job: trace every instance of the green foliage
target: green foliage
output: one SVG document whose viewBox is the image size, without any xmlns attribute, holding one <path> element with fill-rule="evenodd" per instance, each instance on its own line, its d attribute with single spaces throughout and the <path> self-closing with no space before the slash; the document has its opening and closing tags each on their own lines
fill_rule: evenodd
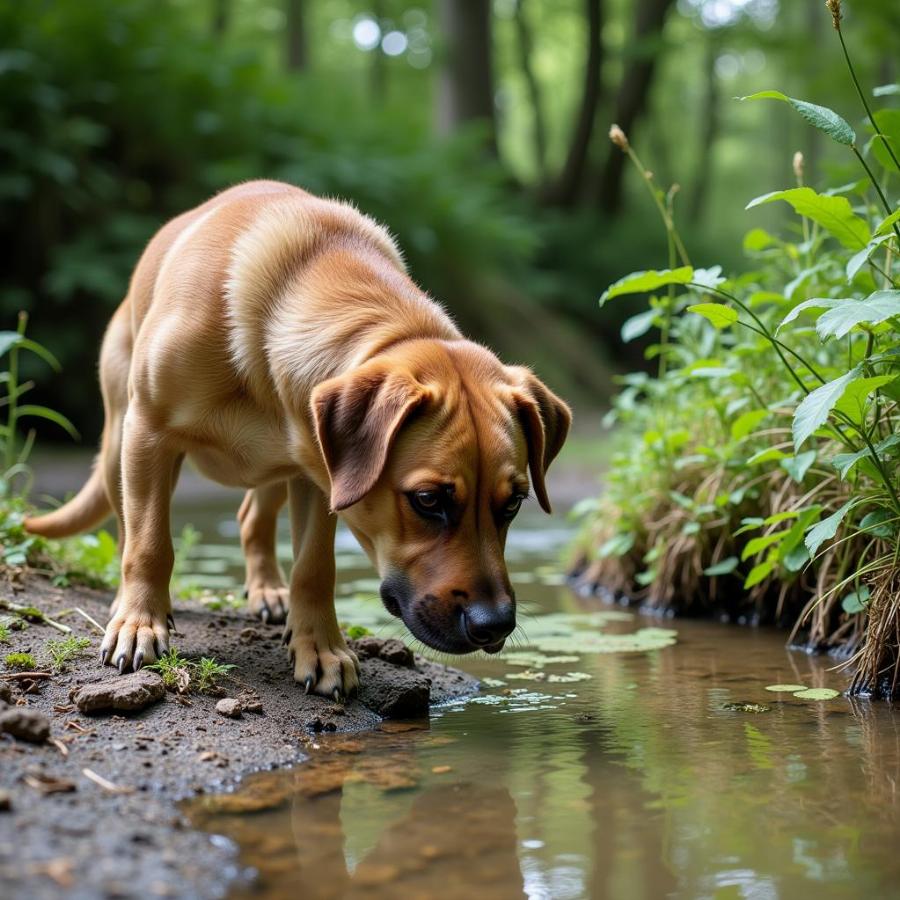
<svg viewBox="0 0 900 900">
<path fill-rule="evenodd" d="M 213 658 L 203 657 L 196 662 L 182 657 L 177 649 L 171 648 L 153 664 L 145 668 L 159 672 L 167 689 L 183 694 L 195 691 L 202 693 L 211 693 L 217 690 L 219 681 L 236 667 L 231 664 L 222 664 Z"/>
<path fill-rule="evenodd" d="M 753 228 L 743 243 L 754 268 L 726 280 L 686 265 L 662 271 L 639 272 L 621 279 L 605 292 L 600 303 L 629 292 L 651 294 L 641 327 L 660 329 L 660 340 L 646 351 L 659 365 L 657 378 L 641 373 L 625 376 L 608 421 L 618 425 L 618 446 L 600 503 L 586 512 L 583 568 L 592 582 L 682 608 L 715 603 L 720 581 L 729 585 L 731 612 L 752 609 L 772 619 L 776 614 L 770 599 L 778 596 L 778 612 L 813 610 L 810 642 L 824 645 L 840 617 L 866 611 L 870 581 L 897 569 L 900 473 L 900 236 L 889 196 L 897 198 L 900 172 L 870 148 L 861 152 L 851 127 L 832 111 L 772 92 L 752 96 L 788 101 L 809 122 L 850 148 L 866 179 L 821 193 L 802 184 L 802 164 L 795 164 L 797 186 L 768 193 L 748 204 L 748 210 L 779 200 L 788 203 L 800 219 L 781 236 Z M 886 134 L 893 117 L 873 115 Z M 671 235 L 670 209 L 661 216 Z"/>
<path fill-rule="evenodd" d="M 15 652 L 6 655 L 4 661 L 7 668 L 11 669 L 31 671 L 36 669 L 36 661 L 32 654 L 24 652 Z"/>
<path fill-rule="evenodd" d="M 63 639 L 47 641 L 46 648 L 50 657 L 53 671 L 60 672 L 65 670 L 69 662 L 78 657 L 86 654 L 91 645 L 90 639 L 86 637 L 78 637 L 70 635 Z"/>
<path fill-rule="evenodd" d="M 8 641 L 10 636 L 11 632 L 10 624 L 6 621 L 0 621 L 0 643 Z"/>
</svg>

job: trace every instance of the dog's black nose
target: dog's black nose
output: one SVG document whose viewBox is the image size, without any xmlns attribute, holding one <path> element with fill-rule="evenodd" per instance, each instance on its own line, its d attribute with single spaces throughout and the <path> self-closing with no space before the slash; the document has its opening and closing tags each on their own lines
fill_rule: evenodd
<svg viewBox="0 0 900 900">
<path fill-rule="evenodd" d="M 499 600 L 471 603 L 464 608 L 463 615 L 466 635 L 472 644 L 479 647 L 486 647 L 497 644 L 507 637 L 515 629 L 515 604 L 511 598 L 503 598 Z"/>
</svg>

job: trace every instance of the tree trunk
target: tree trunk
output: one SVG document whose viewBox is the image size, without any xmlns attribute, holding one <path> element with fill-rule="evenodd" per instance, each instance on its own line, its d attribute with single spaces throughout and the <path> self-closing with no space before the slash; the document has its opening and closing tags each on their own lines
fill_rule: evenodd
<svg viewBox="0 0 900 900">
<path fill-rule="evenodd" d="M 698 164 L 688 204 L 688 218 L 693 223 L 698 222 L 702 216 L 708 193 L 708 189 L 713 179 L 713 147 L 718 136 L 720 119 L 720 92 L 715 66 L 719 51 L 719 42 L 716 32 L 710 31 L 707 36 L 704 65 L 705 93 L 701 114 L 702 118 L 698 131 L 700 135 L 700 143 L 697 156 Z"/>
<path fill-rule="evenodd" d="M 211 31 L 214 36 L 219 37 L 223 36 L 227 32 L 230 19 L 231 7 L 231 0 L 212 0 Z"/>
<path fill-rule="evenodd" d="M 474 122 L 483 123 L 487 130 L 486 146 L 493 155 L 497 153 L 492 56 L 491 25 L 491 0 L 438 0 L 437 7 L 439 28 L 444 40 L 444 58 L 440 73 L 437 109 L 437 123 L 440 133 L 451 134 L 461 126 Z"/>
<path fill-rule="evenodd" d="M 556 184 L 546 198 L 548 202 L 567 207 L 574 206 L 582 192 L 588 154 L 594 129 L 598 105 L 601 98 L 603 49 L 601 33 L 603 18 L 603 0 L 586 0 L 587 30 L 587 50 L 580 107 L 564 164 Z"/>
<path fill-rule="evenodd" d="M 308 63 L 308 47 L 305 14 L 305 0 L 287 0 L 286 16 L 287 28 L 287 37 L 286 58 L 287 68 L 291 71 L 300 71 L 305 69 Z"/>
<path fill-rule="evenodd" d="M 675 0 L 639 0 L 635 18 L 634 55 L 626 69 L 616 102 L 614 120 L 631 140 L 634 127 L 646 110 L 661 48 L 661 38 L 667 15 Z M 626 159 L 619 147 L 611 146 L 601 173 L 598 194 L 599 205 L 604 211 L 614 214 L 621 209 L 623 179 Z"/>
<path fill-rule="evenodd" d="M 525 14 L 525 0 L 517 0 L 514 18 L 518 38 L 517 45 L 522 73 L 528 90 L 533 116 L 533 134 L 534 154 L 539 180 L 542 184 L 546 177 L 546 160 L 547 152 L 546 129 L 540 87 L 532 65 L 533 39 L 531 28 Z"/>
</svg>

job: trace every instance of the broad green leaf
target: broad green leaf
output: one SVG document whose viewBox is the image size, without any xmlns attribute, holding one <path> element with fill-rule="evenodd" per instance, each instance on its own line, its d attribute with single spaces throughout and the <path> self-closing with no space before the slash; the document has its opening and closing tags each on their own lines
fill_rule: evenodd
<svg viewBox="0 0 900 900">
<path fill-rule="evenodd" d="M 732 573 L 737 567 L 739 562 L 737 557 L 731 556 L 705 569 L 704 570 L 704 575 L 712 577 L 726 575 Z"/>
<path fill-rule="evenodd" d="M 752 455 L 747 461 L 747 465 L 755 465 L 776 460 L 786 459 L 788 455 L 778 448 L 766 448 Z"/>
<path fill-rule="evenodd" d="M 623 323 L 620 334 L 623 342 L 627 343 L 645 334 L 653 327 L 654 321 L 659 314 L 656 309 L 651 309 L 631 317 Z"/>
<path fill-rule="evenodd" d="M 851 614 L 862 612 L 865 608 L 870 596 L 870 588 L 863 584 L 860 588 L 850 593 L 844 597 L 841 604 L 842 608 L 846 613 Z"/>
<path fill-rule="evenodd" d="M 702 303 L 693 305 L 687 308 L 688 312 L 699 314 L 708 320 L 715 328 L 720 329 L 726 328 L 738 321 L 738 312 L 729 306 L 719 303 Z"/>
<path fill-rule="evenodd" d="M 738 442 L 753 432 L 756 428 L 770 413 L 766 410 L 752 410 L 743 413 L 731 424 L 731 438 Z"/>
<path fill-rule="evenodd" d="M 618 557 L 624 556 L 631 550 L 635 541 L 635 534 L 630 533 L 617 533 L 607 540 L 599 549 L 598 554 L 599 558 Z"/>
<path fill-rule="evenodd" d="M 778 244 L 779 241 L 762 228 L 753 228 L 745 236 L 743 242 L 743 247 L 745 251 L 752 252 L 758 252 Z"/>
<path fill-rule="evenodd" d="M 828 108 L 790 97 L 778 91 L 769 90 L 738 98 L 742 100 L 775 99 L 788 103 L 810 124 L 832 137 L 836 142 L 849 146 L 855 144 L 856 136 L 854 130 L 840 115 Z"/>
<path fill-rule="evenodd" d="M 801 511 L 798 517 L 787 534 L 778 547 L 778 560 L 790 571 L 796 571 L 804 565 L 809 558 L 803 543 L 803 538 L 808 528 L 818 517 L 821 511 L 821 506 L 816 504 Z M 802 548 L 802 555 L 798 556 L 798 548 Z"/>
<path fill-rule="evenodd" d="M 895 157 L 900 158 L 900 109 L 885 109 L 874 111 L 874 118 L 880 133 L 887 141 L 892 149 Z M 881 138 L 877 136 L 871 141 L 871 151 L 880 165 L 896 173 L 893 161 Z"/>
<path fill-rule="evenodd" d="M 776 563 L 774 559 L 769 559 L 760 563 L 753 567 L 744 582 L 744 589 L 749 588 L 754 586 L 765 579 L 772 571 L 775 567 Z"/>
<path fill-rule="evenodd" d="M 893 317 L 900 317 L 900 290 L 881 290 L 873 293 L 862 301 L 853 298 L 840 300 L 819 317 L 815 327 L 822 341 L 831 335 L 841 339 L 854 327 L 861 324 L 876 325 Z"/>
<path fill-rule="evenodd" d="M 721 275 L 722 269 L 722 265 L 716 265 L 708 268 L 699 268 L 695 269 L 691 280 L 693 284 L 708 288 L 716 288 L 728 280 Z"/>
<path fill-rule="evenodd" d="M 900 222 L 900 209 L 897 209 L 883 220 L 875 230 L 874 234 L 877 236 L 888 235 L 893 233 L 893 224 Z"/>
<path fill-rule="evenodd" d="M 793 416 L 792 429 L 795 450 L 799 450 L 802 445 L 819 427 L 825 423 L 831 411 L 846 389 L 859 375 L 859 366 L 839 377 L 821 386 L 807 395 L 798 406 Z"/>
<path fill-rule="evenodd" d="M 800 513 L 796 510 L 789 510 L 771 515 L 767 517 L 763 520 L 763 525 L 770 525 L 797 518 Z"/>
<path fill-rule="evenodd" d="M 889 240 L 893 237 L 893 231 L 886 234 L 876 235 L 867 245 L 864 249 L 855 254 L 847 263 L 846 268 L 846 274 L 848 283 L 852 282 L 858 272 L 867 262 L 875 250 L 882 244 Z"/>
<path fill-rule="evenodd" d="M 789 533 L 789 528 L 782 531 L 754 538 L 747 543 L 743 549 L 741 555 L 741 559 L 744 560 L 756 555 L 770 546 L 779 542 Z"/>
<path fill-rule="evenodd" d="M 766 686 L 764 690 L 777 693 L 797 693 L 795 692 L 806 690 L 806 685 L 790 684 L 775 684 Z"/>
<path fill-rule="evenodd" d="M 830 309 L 844 301 L 838 299 L 824 298 L 813 298 L 802 302 L 789 311 L 776 330 L 776 335 L 780 332 L 783 327 L 799 317 L 800 313 L 813 309 Z"/>
<path fill-rule="evenodd" d="M 866 514 L 860 522 L 859 529 L 874 537 L 892 538 L 897 530 L 899 517 L 888 509 L 879 509 Z"/>
<path fill-rule="evenodd" d="M 647 293 L 669 285 L 682 285 L 690 283 L 693 277 L 693 267 L 685 266 L 676 269 L 639 271 L 626 276 L 613 284 L 604 292 L 599 301 L 601 306 L 609 300 L 618 296 L 639 293 Z"/>
<path fill-rule="evenodd" d="M 850 384 L 834 407 L 835 411 L 845 414 L 853 423 L 858 425 L 864 422 L 867 409 L 867 398 L 871 393 L 895 380 L 899 376 L 895 374 L 860 378 Z"/>
<path fill-rule="evenodd" d="M 810 450 L 782 460 L 780 462 L 781 467 L 786 471 L 797 484 L 802 482 L 808 470 L 815 460 L 817 454 L 815 450 Z"/>
<path fill-rule="evenodd" d="M 838 698 L 840 696 L 840 692 L 836 690 L 828 688 L 812 688 L 806 690 L 800 691 L 794 694 L 794 698 L 801 699 L 805 699 L 819 701 L 826 701 Z"/>
<path fill-rule="evenodd" d="M 61 427 L 72 437 L 76 440 L 80 439 L 80 435 L 74 425 L 63 415 L 47 407 L 35 405 L 27 404 L 18 407 L 16 411 L 16 418 L 23 418 L 27 417 L 40 418 L 53 422 Z"/>
<path fill-rule="evenodd" d="M 869 227 L 865 220 L 854 213 L 849 202 L 845 197 L 819 194 L 806 186 L 768 193 L 756 198 L 747 205 L 747 209 L 775 201 L 783 200 L 791 205 L 798 214 L 806 217 L 819 224 L 848 249 L 856 251 L 864 248 L 871 237 Z"/>
<path fill-rule="evenodd" d="M 814 557 L 822 543 L 834 537 L 838 528 L 848 512 L 858 501 L 850 500 L 841 506 L 836 512 L 814 525 L 806 534 L 805 543 L 811 557 Z"/>
</svg>

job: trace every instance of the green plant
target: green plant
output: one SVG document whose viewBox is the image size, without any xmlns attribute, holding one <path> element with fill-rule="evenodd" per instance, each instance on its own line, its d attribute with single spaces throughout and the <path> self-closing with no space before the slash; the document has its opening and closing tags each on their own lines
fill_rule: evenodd
<svg viewBox="0 0 900 900">
<path fill-rule="evenodd" d="M 62 640 L 49 640 L 46 645 L 47 651 L 51 659 L 52 669 L 57 672 L 64 671 L 70 661 L 80 656 L 84 656 L 92 644 L 89 638 L 70 635 Z"/>
<path fill-rule="evenodd" d="M 33 381 L 20 382 L 20 354 L 27 352 L 41 359 L 58 372 L 60 367 L 56 357 L 42 345 L 26 337 L 28 317 L 26 312 L 19 312 L 17 331 L 0 332 L 0 358 L 8 354 L 8 365 L 0 380 L 5 396 L 0 397 L 0 406 L 5 406 L 6 423 L 0 426 L 0 456 L 2 460 L 0 479 L 4 492 L 11 492 L 10 484 L 16 476 L 26 475 L 26 485 L 31 481 L 26 464 L 34 442 L 35 430 L 29 430 L 20 447 L 17 437 L 19 423 L 26 419 L 43 419 L 57 424 L 77 440 L 78 434 L 71 422 L 63 415 L 45 406 L 20 403 L 21 398 L 35 386 Z"/>
<path fill-rule="evenodd" d="M 11 632 L 9 621 L 0 621 L 0 642 L 4 642 L 8 641 L 10 636 Z"/>
<path fill-rule="evenodd" d="M 202 693 L 211 693 L 217 688 L 219 679 L 225 677 L 236 665 L 219 663 L 213 658 L 202 657 L 199 661 L 192 665 L 192 683 L 196 683 L 196 690 Z"/>
<path fill-rule="evenodd" d="M 177 649 L 171 648 L 153 664 L 147 666 L 144 668 L 158 672 L 167 688 L 181 694 L 185 693 L 189 690 L 191 682 L 190 661 L 182 657 Z"/>
<path fill-rule="evenodd" d="M 343 625 L 342 627 L 349 639 L 357 639 L 374 634 L 371 630 L 364 626 L 358 625 Z"/>
<path fill-rule="evenodd" d="M 577 567 L 586 584 L 640 596 L 658 606 L 721 608 L 737 618 L 779 620 L 805 630 L 809 646 L 856 653 L 854 689 L 893 694 L 899 686 L 900 572 L 898 457 L 900 453 L 900 211 L 887 197 L 897 188 L 899 136 L 895 118 L 866 109 L 876 138 L 863 147 L 851 126 L 835 111 L 770 90 L 745 98 L 783 101 L 852 154 L 861 167 L 862 180 L 819 193 L 805 184 L 803 156 L 794 156 L 795 186 L 758 196 L 747 209 L 785 201 L 799 215 L 798 225 L 782 237 L 754 227 L 745 238 L 744 250 L 758 265 L 751 271 L 726 279 L 719 268 L 692 268 L 675 229 L 671 191 L 664 195 L 632 151 L 625 135 L 614 129 L 610 138 L 628 154 L 657 201 L 670 244 L 669 269 L 637 272 L 610 286 L 600 303 L 630 294 L 649 293 L 649 309 L 624 324 L 626 340 L 658 328 L 661 339 L 647 351 L 658 358 L 658 375 L 627 375 L 609 418 L 619 424 L 619 444 L 601 501 L 582 510 L 586 520 Z M 840 3 L 829 2 L 840 34 Z M 848 66 L 858 82 L 841 35 Z"/>
<path fill-rule="evenodd" d="M 197 691 L 201 693 L 215 692 L 219 680 L 236 667 L 232 664 L 222 664 L 213 658 L 201 657 L 197 662 L 182 657 L 177 649 L 171 648 L 155 663 L 145 668 L 159 672 L 167 688 L 181 694 Z"/>
<path fill-rule="evenodd" d="M 6 666 L 11 669 L 26 670 L 32 670 L 36 669 L 36 663 L 33 655 L 25 652 L 15 652 L 6 655 L 4 661 Z"/>
<path fill-rule="evenodd" d="M 175 542 L 175 551 L 171 584 L 173 592 L 179 597 L 188 598 L 196 598 L 200 589 L 192 580 L 187 577 L 187 568 L 192 552 L 202 539 L 202 533 L 189 524 L 184 526 L 178 538 Z"/>
</svg>

